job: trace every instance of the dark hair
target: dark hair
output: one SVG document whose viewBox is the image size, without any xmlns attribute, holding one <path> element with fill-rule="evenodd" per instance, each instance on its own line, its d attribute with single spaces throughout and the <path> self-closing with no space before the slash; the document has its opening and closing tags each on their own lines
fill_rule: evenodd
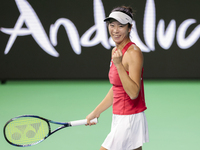
<svg viewBox="0 0 200 150">
<path fill-rule="evenodd" d="M 135 9 L 134 11 L 131 7 L 127 6 L 121 6 L 114 8 L 111 12 L 119 11 L 124 13 L 131 17 L 133 20 L 134 17 L 133 16 L 135 13 Z M 128 23 L 129 27 L 130 28 L 131 28 L 131 24 Z"/>
<path fill-rule="evenodd" d="M 134 12 L 133 9 L 131 7 L 125 6 L 122 6 L 114 8 L 111 12 L 118 11 L 122 12 L 126 14 L 132 18 L 133 20 L 133 15 L 135 14 L 135 10 Z"/>
</svg>

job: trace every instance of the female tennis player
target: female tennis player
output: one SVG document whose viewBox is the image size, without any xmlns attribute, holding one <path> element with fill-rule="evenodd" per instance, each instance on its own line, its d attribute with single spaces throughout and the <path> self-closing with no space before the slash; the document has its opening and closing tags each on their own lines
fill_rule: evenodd
<svg viewBox="0 0 200 150">
<path fill-rule="evenodd" d="M 142 145 L 149 141 L 148 136 L 148 132 L 147 123 L 144 111 L 147 109 L 145 102 L 143 82 L 143 55 L 139 47 L 135 43 L 131 42 L 129 35 L 132 27 L 133 16 L 133 12 L 131 7 L 122 6 L 116 8 L 112 10 L 109 16 L 105 20 L 108 26 L 109 33 L 116 45 L 113 49 L 109 74 L 109 78 L 110 82 L 113 86 L 102 101 L 87 117 L 87 125 L 94 125 L 88 121 L 96 117 L 99 117 L 101 113 L 107 109 L 112 105 L 113 109 L 112 126 L 110 133 L 107 136 L 100 149 L 101 150 L 142 150 Z"/>
</svg>

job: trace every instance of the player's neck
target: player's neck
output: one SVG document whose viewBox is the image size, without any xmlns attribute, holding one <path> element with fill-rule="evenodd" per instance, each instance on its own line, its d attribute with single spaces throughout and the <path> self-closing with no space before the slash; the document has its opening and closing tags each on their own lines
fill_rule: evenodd
<svg viewBox="0 0 200 150">
<path fill-rule="evenodd" d="M 116 42 L 116 48 L 122 50 L 125 46 L 127 43 L 131 42 L 130 38 L 126 38 L 128 39 L 122 41 L 122 42 L 118 44 Z"/>
</svg>

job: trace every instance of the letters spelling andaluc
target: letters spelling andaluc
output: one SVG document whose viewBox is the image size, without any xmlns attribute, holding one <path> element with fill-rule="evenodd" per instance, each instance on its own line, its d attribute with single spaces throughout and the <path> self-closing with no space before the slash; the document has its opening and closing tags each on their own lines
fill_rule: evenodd
<svg viewBox="0 0 200 150">
<path fill-rule="evenodd" d="M 17 37 L 20 36 L 32 35 L 33 38 L 37 43 L 44 51 L 50 55 L 55 57 L 59 57 L 59 54 L 54 47 L 57 45 L 57 33 L 61 25 L 64 27 L 69 38 L 70 43 L 73 50 L 77 55 L 81 55 L 81 46 L 86 47 L 91 47 L 101 43 L 106 49 L 110 49 L 114 44 L 111 38 L 107 38 L 107 29 L 106 25 L 103 21 L 105 17 L 105 13 L 103 5 L 101 0 L 94 0 L 94 20 L 95 24 L 91 27 L 80 37 L 76 27 L 73 22 L 66 18 L 62 18 L 58 19 L 55 23 L 50 26 L 49 37 L 47 35 L 37 15 L 34 10 L 29 3 L 25 0 L 15 0 L 15 1 L 20 12 L 20 15 L 13 29 L 7 28 L 1 28 L 0 31 L 6 34 L 10 35 L 6 48 L 4 53 L 7 54 L 9 52 Z M 135 21 L 133 21 L 133 28 L 131 32 L 131 36 L 133 41 L 140 47 L 143 52 L 149 52 L 155 50 L 155 35 L 157 32 L 157 40 L 161 47 L 166 50 L 170 48 L 174 40 L 176 33 L 176 37 L 177 45 L 182 49 L 187 49 L 196 43 L 200 36 L 200 24 L 186 37 L 185 36 L 186 32 L 190 25 L 196 23 L 196 19 L 188 19 L 182 22 L 178 28 L 177 33 L 176 32 L 176 20 L 171 20 L 168 26 L 165 31 L 165 22 L 162 18 L 158 23 L 156 32 L 156 11 L 155 4 L 154 0 L 147 0 L 145 8 L 144 17 L 144 24 L 143 28 L 145 45 L 141 40 L 138 35 Z M 27 28 L 21 28 L 25 22 Z M 96 32 L 95 36 L 91 39 L 90 39 L 94 32 Z"/>
</svg>

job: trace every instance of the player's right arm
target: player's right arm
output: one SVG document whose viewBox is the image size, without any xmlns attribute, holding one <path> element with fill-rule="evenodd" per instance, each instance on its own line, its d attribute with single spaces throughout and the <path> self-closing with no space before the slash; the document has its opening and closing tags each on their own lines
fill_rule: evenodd
<svg viewBox="0 0 200 150">
<path fill-rule="evenodd" d="M 99 118 L 100 114 L 111 106 L 113 102 L 113 91 L 111 87 L 110 89 L 106 96 L 105 97 L 97 107 L 86 117 L 87 121 L 87 125 L 93 125 L 90 123 L 90 119 L 91 120 L 95 118 Z"/>
</svg>

